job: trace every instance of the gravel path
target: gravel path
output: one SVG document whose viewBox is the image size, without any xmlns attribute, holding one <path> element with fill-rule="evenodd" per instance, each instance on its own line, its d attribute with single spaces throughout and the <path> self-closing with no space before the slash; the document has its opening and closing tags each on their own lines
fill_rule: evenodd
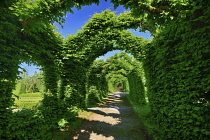
<svg viewBox="0 0 210 140">
<path fill-rule="evenodd" d="M 127 98 L 122 98 L 128 93 L 112 93 L 110 97 L 104 106 L 95 108 L 89 108 L 90 110 L 94 110 L 95 113 L 88 118 L 85 122 L 81 129 L 76 132 L 73 135 L 70 139 L 73 140 L 148 140 L 152 139 L 148 136 L 147 131 L 144 126 L 141 122 L 137 117 L 132 108 L 130 104 L 126 99 Z"/>
</svg>

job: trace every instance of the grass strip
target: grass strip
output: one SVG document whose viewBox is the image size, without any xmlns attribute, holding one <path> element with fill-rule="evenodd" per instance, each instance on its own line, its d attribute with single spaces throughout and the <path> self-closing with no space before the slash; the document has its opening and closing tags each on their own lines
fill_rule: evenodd
<svg viewBox="0 0 210 140">
<path fill-rule="evenodd" d="M 151 108 L 149 104 L 150 103 L 146 103 L 146 105 L 140 105 L 134 102 L 130 96 L 128 95 L 126 95 L 127 98 L 132 106 L 132 107 L 140 120 L 143 122 L 148 131 L 149 135 L 153 137 L 153 139 L 157 140 L 161 140 L 163 139 L 163 135 L 160 131 L 159 126 L 157 126 L 151 117 Z"/>
</svg>

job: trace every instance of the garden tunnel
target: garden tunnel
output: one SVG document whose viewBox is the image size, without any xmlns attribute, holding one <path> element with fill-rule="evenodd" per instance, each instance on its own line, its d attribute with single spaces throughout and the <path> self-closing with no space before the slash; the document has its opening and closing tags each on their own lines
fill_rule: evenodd
<svg viewBox="0 0 210 140">
<path fill-rule="evenodd" d="M 113 24 L 109 25 L 111 19 L 115 19 L 116 15 L 108 10 L 106 10 L 101 15 L 96 14 L 96 18 L 88 23 L 86 27 L 83 27 L 83 31 L 78 32 L 76 35 L 69 36 L 68 39 L 64 40 L 56 33 L 55 33 L 50 25 L 47 27 L 42 27 L 46 30 L 38 31 L 30 30 L 30 33 L 19 31 L 21 24 L 14 25 L 14 29 L 20 36 L 15 40 L 19 40 L 18 45 L 16 41 L 17 48 L 10 48 L 14 50 L 5 49 L 4 54 L 9 55 L 11 62 L 7 60 L 1 59 L 4 60 L 4 66 L 11 66 L 0 72 L 6 76 L 1 78 L 1 85 L 6 88 L 1 88 L 2 92 L 1 97 L 3 104 L 1 104 L 1 115 L 6 117 L 1 118 L 1 122 L 6 122 L 1 124 L 1 126 L 6 132 L 10 133 L 10 127 L 17 124 L 16 122 L 20 122 L 16 116 L 23 115 L 28 112 L 26 110 L 19 114 L 17 113 L 13 114 L 11 109 L 6 109 L 13 105 L 12 90 L 15 85 L 15 81 L 18 76 L 18 65 L 23 62 L 33 63 L 39 66 L 41 66 L 45 76 L 45 84 L 46 88 L 50 93 L 50 95 L 46 95 L 42 102 L 41 112 L 28 111 L 32 114 L 28 116 L 28 121 L 27 125 L 31 125 L 30 119 L 34 118 L 34 115 L 36 115 L 35 119 L 41 127 L 36 131 L 40 131 L 45 124 L 52 124 L 52 127 L 42 132 L 44 133 L 55 128 L 58 121 L 63 118 L 75 115 L 72 111 L 73 107 L 85 108 L 85 100 L 87 92 L 85 83 L 87 83 L 86 75 L 90 66 L 97 57 L 106 53 L 112 50 L 126 50 L 132 54 L 135 55 L 141 51 L 136 52 L 135 49 L 140 50 L 140 47 L 146 44 L 143 38 L 137 37 L 133 35 L 124 28 L 115 28 Z M 22 137 L 21 130 L 15 132 L 14 137 Z M 96 29 L 93 25 L 99 23 L 103 23 L 99 29 Z M 27 137 L 41 137 L 36 132 Z M 5 136 L 1 131 L 1 139 L 8 138 L 5 132 Z M 11 124 L 10 126 L 6 125 L 9 120 Z M 30 130 L 23 131 L 24 135 Z M 10 44 L 10 46 L 15 46 L 14 44 Z M 12 17 L 6 16 L 7 19 Z M 105 16 L 109 19 L 104 19 Z M 15 52 L 19 55 L 14 55 Z M 39 115 L 34 114 L 38 113 Z"/>
<path fill-rule="evenodd" d="M 86 91 L 85 84 L 80 83 L 86 83 L 86 78 L 85 76 L 89 68 L 95 59 L 102 55 L 103 55 L 110 51 L 115 50 L 125 50 L 130 53 L 134 56 L 138 56 L 139 58 L 143 57 L 143 50 L 144 46 L 150 41 L 145 40 L 141 37 L 134 36 L 131 32 L 124 30 L 126 29 L 115 28 L 116 23 L 112 23 L 112 25 L 109 25 L 111 20 L 116 19 L 116 15 L 108 10 L 107 10 L 99 14 L 95 14 L 92 18 L 83 28 L 84 29 L 80 31 L 75 35 L 70 35 L 63 46 L 64 50 L 62 63 L 62 67 L 60 68 L 62 73 L 60 77 L 61 77 L 62 85 L 60 94 L 61 98 L 65 98 L 64 92 L 66 85 L 74 89 L 76 94 L 80 94 L 81 98 L 85 99 Z M 98 26 L 99 22 L 101 24 L 99 29 L 99 24 Z M 105 16 L 108 19 L 104 19 Z M 97 27 L 93 26 L 97 24 Z M 64 76 L 62 79 L 62 74 Z"/>
<path fill-rule="evenodd" d="M 143 11 L 155 12 L 147 14 L 148 21 L 154 28 L 164 26 L 155 34 L 155 38 L 151 41 L 147 41 L 133 35 L 125 30 L 131 28 L 135 28 L 143 21 L 137 18 L 122 16 L 116 17 L 113 12 L 106 11 L 101 14 L 97 14 L 75 35 L 70 36 L 64 41 L 58 34 L 53 31 L 53 27 L 40 16 L 29 18 L 31 12 L 22 12 L 20 9 L 16 14 L 22 15 L 18 18 L 8 9 L 15 1 L 10 1 L 1 1 L 1 31 L 1 40 L 0 72 L 1 76 L 0 83 L 0 102 L 0 139 L 38 139 L 48 137 L 52 130 L 57 130 L 57 123 L 61 118 L 65 118 L 74 115 L 73 106 L 84 107 L 85 105 L 84 101 L 86 93 L 86 74 L 92 63 L 97 57 L 104 54 L 109 51 L 118 49 L 127 51 L 133 55 L 137 59 L 142 61 L 146 79 L 147 90 L 151 108 L 151 117 L 159 127 L 164 139 L 209 139 L 210 135 L 209 130 L 210 126 L 209 121 L 209 92 L 210 88 L 209 81 L 210 61 L 209 48 L 210 43 L 209 38 L 209 18 L 209 1 L 202 0 L 198 0 L 188 3 L 170 0 L 168 5 L 174 7 L 163 9 L 167 14 L 161 14 L 158 18 L 158 13 L 160 9 L 152 7 L 153 11 L 145 9 L 150 6 L 158 6 L 155 0 L 148 4 L 136 3 L 137 8 L 134 8 L 135 14 L 139 14 Z M 46 77 L 45 82 L 46 86 L 52 94 L 43 99 L 43 105 L 41 109 L 37 111 L 28 111 L 17 113 L 12 113 L 12 110 L 6 108 L 13 106 L 12 91 L 15 85 L 15 81 L 18 77 L 18 64 L 24 61 L 29 61 L 43 67 Z M 51 16 L 43 16 L 48 20 L 57 20 L 54 14 L 60 17 L 61 13 L 57 12 L 62 6 L 54 11 L 45 10 L 45 15 L 51 14 Z M 121 3 L 129 7 L 129 3 L 122 1 Z M 23 127 L 23 119 L 28 122 Z M 21 7 L 22 3 L 20 2 L 16 4 Z M 88 4 L 95 1 L 87 1 Z M 30 130 L 31 126 L 37 126 Z M 142 9 L 138 7 L 144 5 Z M 58 87 L 58 81 L 60 81 L 60 85 Z M 30 8 L 25 10 L 29 10 L 34 11 Z M 136 6 L 132 4 L 131 8 Z M 23 32 L 20 28 L 24 28 Z M 22 18 L 21 23 L 19 18 Z"/>
<path fill-rule="evenodd" d="M 142 75 L 143 71 L 141 67 L 143 65 L 136 60 L 135 59 L 124 52 L 120 52 L 122 53 L 117 53 L 113 56 L 104 60 L 103 59 L 95 60 L 91 66 L 88 72 L 87 88 L 89 92 L 87 94 L 87 102 L 96 103 L 103 99 L 104 95 L 107 96 L 107 93 L 118 92 L 123 92 L 127 93 L 131 90 L 130 95 L 132 98 L 135 97 L 138 103 L 142 101 L 141 105 L 142 104 L 145 104 L 145 96 L 144 88 L 143 83 L 140 83 L 136 82 L 137 80 L 142 81 Z M 138 75 L 136 75 L 132 72 L 134 68 L 137 69 L 138 67 Z M 131 85 L 130 87 L 131 81 L 135 81 L 132 87 Z M 134 89 L 131 88 L 135 88 L 139 90 L 138 91 Z M 139 98 L 144 98 L 144 99 L 139 100 Z M 139 86 L 141 89 L 140 91 L 138 88 Z M 139 97 L 136 97 L 137 94 Z"/>
<path fill-rule="evenodd" d="M 76 91 L 77 89 L 83 98 L 85 98 L 86 93 L 85 88 L 85 84 L 81 85 L 79 83 L 75 85 L 78 81 L 79 78 L 81 80 L 80 83 L 85 83 L 85 76 L 89 68 L 95 59 L 102 55 L 103 55 L 109 51 L 115 50 L 119 50 L 119 49 L 128 51 L 132 54 L 136 54 L 134 46 L 139 50 L 141 46 L 145 45 L 146 44 L 143 38 L 134 36 L 129 32 L 123 30 L 117 32 L 115 30 L 114 33 L 110 32 L 111 31 L 107 32 L 107 36 L 105 33 L 101 34 L 96 34 L 95 36 L 91 36 L 91 39 L 87 40 L 84 41 L 87 43 L 81 43 L 80 39 L 83 40 L 82 38 L 87 35 L 82 35 L 81 33 L 77 36 L 78 35 L 69 37 L 66 42 L 67 43 L 65 46 L 71 53 L 74 52 L 74 54 L 80 54 L 81 56 L 76 57 L 76 61 L 71 55 L 73 54 L 64 54 L 68 57 L 64 60 L 62 74 L 64 74 L 66 79 L 70 79 L 70 81 L 69 82 L 64 80 L 62 85 L 65 85 L 74 84 Z M 74 47 L 71 51 L 72 46 L 76 46 L 81 49 L 77 52 L 76 53 Z M 130 52 L 130 48 L 133 48 L 132 52 Z M 83 74 L 84 78 L 83 80 L 81 75 Z M 66 71 L 69 67 L 71 70 Z M 69 76 L 69 78 L 66 78 L 66 76 Z M 83 44 L 82 46 L 79 44 Z M 83 92 L 80 92 L 82 91 L 83 88 Z M 64 93 L 63 91 L 61 94 Z M 109 34 L 114 34 L 112 35 Z"/>
</svg>

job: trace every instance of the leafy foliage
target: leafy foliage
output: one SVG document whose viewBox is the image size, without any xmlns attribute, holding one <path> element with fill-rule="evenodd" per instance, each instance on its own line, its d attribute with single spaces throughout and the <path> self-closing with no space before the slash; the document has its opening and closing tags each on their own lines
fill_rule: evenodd
<svg viewBox="0 0 210 140">
<path fill-rule="evenodd" d="M 130 94 L 129 95 L 132 101 L 140 106 L 145 105 L 146 103 L 145 87 L 145 83 L 143 83 L 143 78 L 144 78 L 143 76 L 145 75 L 142 74 L 143 70 L 141 66 L 142 66 L 141 63 L 139 65 L 138 62 L 135 62 L 138 64 L 135 64 L 133 69 L 132 70 L 128 75 L 128 79 L 130 92 L 129 92 Z"/>
<path fill-rule="evenodd" d="M 86 87 L 88 91 L 86 99 L 87 105 L 87 106 L 91 105 L 95 105 L 97 103 L 101 102 L 105 96 L 106 97 L 108 94 L 108 84 L 106 79 L 106 75 L 103 71 L 105 63 L 104 60 L 95 60 L 91 66 L 87 75 L 87 87 Z"/>
<path fill-rule="evenodd" d="M 121 54 L 116 53 L 115 55 L 111 57 L 106 60 L 106 63 L 104 71 L 107 75 L 106 76 L 109 86 L 109 91 L 112 92 L 121 92 L 121 91 L 125 92 L 129 92 L 129 86 L 127 76 L 129 72 L 132 68 L 132 65 L 133 61 L 132 57 L 128 55 L 124 52 L 119 53 Z"/>
<path fill-rule="evenodd" d="M 143 99 L 143 84 L 145 80 L 142 76 L 144 75 L 141 69 L 131 66 L 130 59 L 121 60 L 115 59 L 105 62 L 93 62 L 97 57 L 102 55 L 109 51 L 118 49 L 127 51 L 143 63 L 152 115 L 152 119 L 161 127 L 160 131 L 165 135 L 160 139 L 209 139 L 210 135 L 209 130 L 209 79 L 209 55 L 209 36 L 210 2 L 205 0 L 143 0 L 139 1 L 133 0 L 128 1 L 116 0 L 110 0 L 116 7 L 121 4 L 131 9 L 131 12 L 126 12 L 120 15 L 116 16 L 114 12 L 107 10 L 99 14 L 95 14 L 83 28 L 75 35 L 70 36 L 65 40 L 57 33 L 54 32 L 55 27 L 50 24 L 56 21 L 61 23 L 64 22 L 62 17 L 74 7 L 81 8 L 81 6 L 99 2 L 98 0 L 84 1 L 77 0 L 73 1 L 61 0 L 38 0 L 32 1 L 24 0 L 18 1 L 14 0 L 0 1 L 0 12 L 2 16 L 0 18 L 0 48 L 1 52 L 0 59 L 0 103 L 0 139 L 31 139 L 50 138 L 50 136 L 59 126 L 58 121 L 61 125 L 62 120 L 73 121 L 77 112 L 77 108 L 85 108 L 87 101 L 99 101 L 106 94 L 107 86 L 103 88 L 100 84 L 108 84 L 112 83 L 113 87 L 117 87 L 120 83 L 126 85 L 130 78 L 129 87 L 131 92 L 131 96 Z M 12 92 L 19 74 L 18 68 L 21 62 L 33 63 L 42 67 L 47 95 L 43 98 L 42 105 L 36 110 L 27 110 L 14 113 L 8 108 L 14 105 L 14 100 L 12 97 Z M 125 30 L 131 28 L 137 29 L 140 25 L 142 31 L 149 30 L 154 37 L 152 42 L 136 36 Z M 134 91 L 131 86 L 136 79 L 138 84 L 138 91 Z M 107 82 L 106 73 L 112 71 L 109 76 L 111 80 Z M 139 104 L 145 104 L 143 100 L 138 100 Z M 126 80 L 126 76 L 131 77 Z"/>
<path fill-rule="evenodd" d="M 194 17 L 196 15 L 192 15 L 191 20 L 187 22 L 175 23 L 167 28 L 154 39 L 148 47 L 146 58 L 144 64 L 147 80 L 147 84 L 150 103 L 152 106 L 153 117 L 164 133 L 164 137 L 175 139 L 209 139 L 210 135 L 209 130 L 209 118 L 207 114 L 209 114 L 209 74 L 206 73 L 209 71 L 209 47 L 210 43 L 208 38 L 209 28 L 206 24 L 201 24 L 204 22 L 209 23 L 208 16 L 203 14 L 199 19 Z M 200 8 L 201 13 L 206 13 L 207 9 Z M 202 18 L 207 20 L 202 21 L 198 20 L 202 17 Z"/>
<path fill-rule="evenodd" d="M 21 34 L 20 33 L 19 23 L 15 21 L 19 20 L 7 9 L 11 5 L 11 1 L 6 1 L 8 2 L 1 2 L 0 7 L 0 14 L 2 15 L 0 18 L 0 53 L 1 51 L 0 60 L 0 111 L 0 123 L 1 121 L 0 130 L 0 138 L 4 130 L 8 130 L 5 133 L 6 135 L 9 134 L 9 130 L 8 123 L 9 123 L 11 119 L 12 111 L 8 109 L 5 109 L 11 107 L 14 103 L 14 99 L 12 99 L 12 90 L 13 90 L 15 86 L 15 82 L 18 77 L 19 72 L 18 69 L 18 65 L 20 62 L 20 50 L 18 46 L 20 45 L 20 39 L 16 37 Z"/>
</svg>

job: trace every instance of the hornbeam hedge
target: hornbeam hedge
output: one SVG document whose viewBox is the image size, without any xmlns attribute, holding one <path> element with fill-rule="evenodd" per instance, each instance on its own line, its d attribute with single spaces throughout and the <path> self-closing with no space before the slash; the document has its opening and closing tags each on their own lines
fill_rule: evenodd
<svg viewBox="0 0 210 140">
<path fill-rule="evenodd" d="M 210 108 L 209 104 L 210 100 L 209 96 L 210 86 L 210 74 L 209 76 L 210 68 L 210 32 L 209 11 L 203 7 L 196 10 L 197 15 L 188 16 L 189 20 L 181 23 L 178 21 L 165 29 L 153 39 L 152 43 L 148 45 L 146 55 L 144 62 L 144 66 L 146 74 L 149 98 L 152 109 L 153 118 L 159 126 L 164 134 L 163 139 L 193 139 L 206 140 L 210 138 L 210 116 L 209 118 Z"/>
<path fill-rule="evenodd" d="M 199 139 L 204 140 L 210 138 L 209 114 L 210 112 L 209 101 L 210 79 L 209 75 L 210 67 L 210 43 L 209 39 L 210 27 L 210 1 L 204 0 L 154 0 L 150 1 L 140 0 L 120 1 L 122 0 L 110 0 L 116 6 L 122 5 L 132 10 L 116 16 L 114 12 L 107 10 L 99 14 L 95 14 L 77 34 L 64 39 L 59 34 L 55 32 L 52 23 L 56 21 L 60 23 L 64 22 L 63 16 L 68 12 L 72 12 L 72 7 L 76 6 L 78 9 L 85 5 L 89 5 L 93 3 L 99 3 L 99 0 L 82 1 L 80 0 L 71 1 L 63 0 L 37 0 L 33 1 L 21 0 L 9 0 L 0 2 L 0 42 L 0 133 L 0 139 L 52 139 L 48 136 L 58 128 L 58 122 L 64 119 L 68 121 L 73 121 L 77 111 L 77 107 L 81 108 L 85 108 L 85 102 L 89 90 L 94 93 L 95 88 L 103 90 L 96 85 L 90 84 L 87 73 L 91 71 L 91 65 L 96 58 L 112 50 L 120 49 L 125 50 L 130 53 L 139 60 L 142 61 L 146 79 L 147 92 L 152 111 L 152 118 L 160 127 L 160 131 L 165 135 L 160 139 Z M 13 113 L 10 108 L 14 103 L 12 96 L 12 91 L 15 87 L 15 82 L 20 73 L 18 69 L 21 62 L 33 63 L 42 67 L 45 77 L 46 95 L 40 107 L 35 110 L 29 110 Z M 136 36 L 126 30 L 131 28 L 137 30 L 139 26 L 141 31 L 148 30 L 154 37 L 152 42 Z M 24 118 L 25 123 L 21 123 L 21 118 Z M 88 90 L 87 83 L 89 83 L 90 87 Z"/>
<path fill-rule="evenodd" d="M 103 71 L 105 63 L 104 60 L 95 60 L 91 66 L 88 73 L 87 74 L 87 83 L 86 87 L 87 91 L 86 100 L 87 106 L 92 105 L 96 105 L 96 103 L 102 102 L 104 97 L 107 97 L 108 93 L 108 85 L 106 77 L 106 75 Z"/>
<path fill-rule="evenodd" d="M 130 71 L 128 75 L 129 89 L 129 93 L 130 93 L 129 95 L 133 101 L 141 106 L 146 104 L 145 91 L 145 83 L 143 83 L 142 78 L 143 78 L 143 74 L 142 73 L 143 69 L 141 68 L 141 64 L 137 64 L 139 65 L 134 65 L 134 68 Z"/>
<path fill-rule="evenodd" d="M 104 66 L 104 73 L 106 73 L 106 77 L 108 82 L 109 92 L 117 92 L 115 91 L 129 92 L 129 88 L 127 76 L 129 72 L 132 68 L 133 62 L 132 57 L 128 55 L 124 52 L 120 52 L 122 53 L 117 53 L 113 56 L 112 56 L 106 60 L 106 64 Z"/>
</svg>

